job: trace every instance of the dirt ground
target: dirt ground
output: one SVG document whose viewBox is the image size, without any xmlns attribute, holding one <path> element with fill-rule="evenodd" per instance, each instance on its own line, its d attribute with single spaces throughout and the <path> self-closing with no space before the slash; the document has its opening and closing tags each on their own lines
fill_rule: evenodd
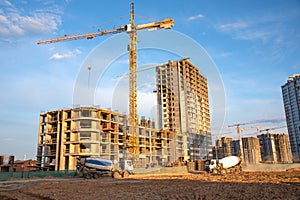
<svg viewBox="0 0 300 200">
<path fill-rule="evenodd" d="M 172 174 L 134 175 L 124 179 L 113 179 L 108 177 L 97 179 L 86 180 L 78 178 L 54 179 L 46 179 L 16 180 L 12 181 L 0 182 L 0 200 L 7 200 L 18 199 L 22 200 L 31 199 L 44 199 L 48 200 L 61 199 L 111 199 L 109 200 L 118 199 L 181 199 L 270 199 L 300 199 L 300 169 L 279 172 L 244 172 L 240 174 L 217 175 L 205 174 Z"/>
</svg>

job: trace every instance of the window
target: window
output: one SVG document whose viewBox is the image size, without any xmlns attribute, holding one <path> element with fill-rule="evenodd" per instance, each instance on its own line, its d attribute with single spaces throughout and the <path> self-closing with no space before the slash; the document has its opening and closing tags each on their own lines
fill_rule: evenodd
<svg viewBox="0 0 300 200">
<path fill-rule="evenodd" d="M 80 139 L 83 140 L 90 140 L 91 136 L 91 133 L 89 132 L 81 132 L 80 135 Z"/>
<path fill-rule="evenodd" d="M 89 120 L 81 120 L 80 123 L 80 127 L 83 128 L 91 128 L 91 121 Z"/>
<path fill-rule="evenodd" d="M 91 113 L 90 110 L 82 110 L 81 112 L 81 116 L 84 117 L 90 117 Z"/>
</svg>

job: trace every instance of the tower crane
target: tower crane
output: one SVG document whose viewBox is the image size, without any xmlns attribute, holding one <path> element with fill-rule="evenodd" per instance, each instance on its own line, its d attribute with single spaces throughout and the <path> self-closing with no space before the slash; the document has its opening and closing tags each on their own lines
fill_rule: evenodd
<svg viewBox="0 0 300 200">
<path fill-rule="evenodd" d="M 269 132 L 269 130 L 274 130 L 282 128 L 285 128 L 287 126 L 280 126 L 281 127 L 266 128 L 268 129 L 259 130 L 260 133 L 266 131 L 268 134 Z"/>
<path fill-rule="evenodd" d="M 86 39 L 93 39 L 97 37 L 102 36 L 113 34 L 116 34 L 124 32 L 128 33 L 130 41 L 128 46 L 129 54 L 129 122 L 133 129 L 133 137 L 129 140 L 129 144 L 132 154 L 136 156 L 139 152 L 138 143 L 139 143 L 138 136 L 136 129 L 138 122 L 137 99 L 137 72 L 136 74 L 137 66 L 137 31 L 145 29 L 151 30 L 164 29 L 171 29 L 174 25 L 174 20 L 171 18 L 167 18 L 160 21 L 144 24 L 136 25 L 134 19 L 134 4 L 135 3 L 131 2 L 130 7 L 130 23 L 125 25 L 120 26 L 111 30 L 101 30 L 94 32 L 83 34 L 78 34 L 66 35 L 55 38 L 53 38 L 42 40 L 38 40 L 36 44 L 46 44 L 73 40 Z"/>
<path fill-rule="evenodd" d="M 242 125 L 255 124 L 254 122 L 249 122 L 245 123 L 240 123 L 236 124 L 228 125 L 228 128 L 232 127 L 236 127 L 237 130 L 238 140 L 240 140 L 241 131 L 242 131 L 241 127 Z"/>
<path fill-rule="evenodd" d="M 241 127 L 242 125 L 255 124 L 255 122 L 249 122 L 245 123 L 240 123 L 236 124 L 228 125 L 228 128 L 232 127 L 236 127 L 237 131 L 238 138 L 240 150 L 240 156 L 243 160 L 243 152 L 242 141 L 240 135 L 241 137 Z"/>
</svg>

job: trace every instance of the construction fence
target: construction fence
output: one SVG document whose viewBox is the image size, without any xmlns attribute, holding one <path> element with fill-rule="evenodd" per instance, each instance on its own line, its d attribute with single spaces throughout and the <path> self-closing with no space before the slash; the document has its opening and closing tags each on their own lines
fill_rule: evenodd
<svg viewBox="0 0 300 200">
<path fill-rule="evenodd" d="M 38 171 L 20 172 L 0 172 L 0 181 L 5 181 L 13 179 L 23 179 L 38 178 L 57 177 L 55 178 L 62 177 L 60 178 L 67 177 L 73 177 L 77 176 L 77 172 L 75 169 L 74 171 L 68 170 L 61 171 L 63 170 L 59 171 Z"/>
</svg>

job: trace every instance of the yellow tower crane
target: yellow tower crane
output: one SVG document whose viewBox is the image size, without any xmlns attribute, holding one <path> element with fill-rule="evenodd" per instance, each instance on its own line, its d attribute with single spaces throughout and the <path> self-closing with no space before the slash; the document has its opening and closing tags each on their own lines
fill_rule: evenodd
<svg viewBox="0 0 300 200">
<path fill-rule="evenodd" d="M 138 142 L 138 136 L 136 131 L 136 127 L 138 123 L 137 98 L 137 72 L 136 74 L 137 66 L 137 30 L 150 29 L 154 30 L 163 28 L 168 30 L 174 26 L 174 20 L 171 18 L 167 18 L 163 20 L 149 23 L 145 24 L 135 25 L 134 16 L 135 16 L 134 11 L 134 4 L 135 3 L 131 2 L 130 7 L 130 23 L 126 25 L 120 26 L 114 29 L 110 30 L 101 30 L 94 32 L 83 34 L 78 34 L 66 35 L 55 38 L 52 38 L 44 40 L 38 40 L 36 44 L 46 44 L 73 40 L 84 39 L 92 39 L 99 36 L 103 36 L 111 34 L 115 34 L 123 32 L 127 32 L 130 36 L 129 50 L 129 122 L 133 129 L 133 138 L 129 141 L 129 145 L 132 150 L 130 151 L 135 155 L 139 153 Z"/>
</svg>

